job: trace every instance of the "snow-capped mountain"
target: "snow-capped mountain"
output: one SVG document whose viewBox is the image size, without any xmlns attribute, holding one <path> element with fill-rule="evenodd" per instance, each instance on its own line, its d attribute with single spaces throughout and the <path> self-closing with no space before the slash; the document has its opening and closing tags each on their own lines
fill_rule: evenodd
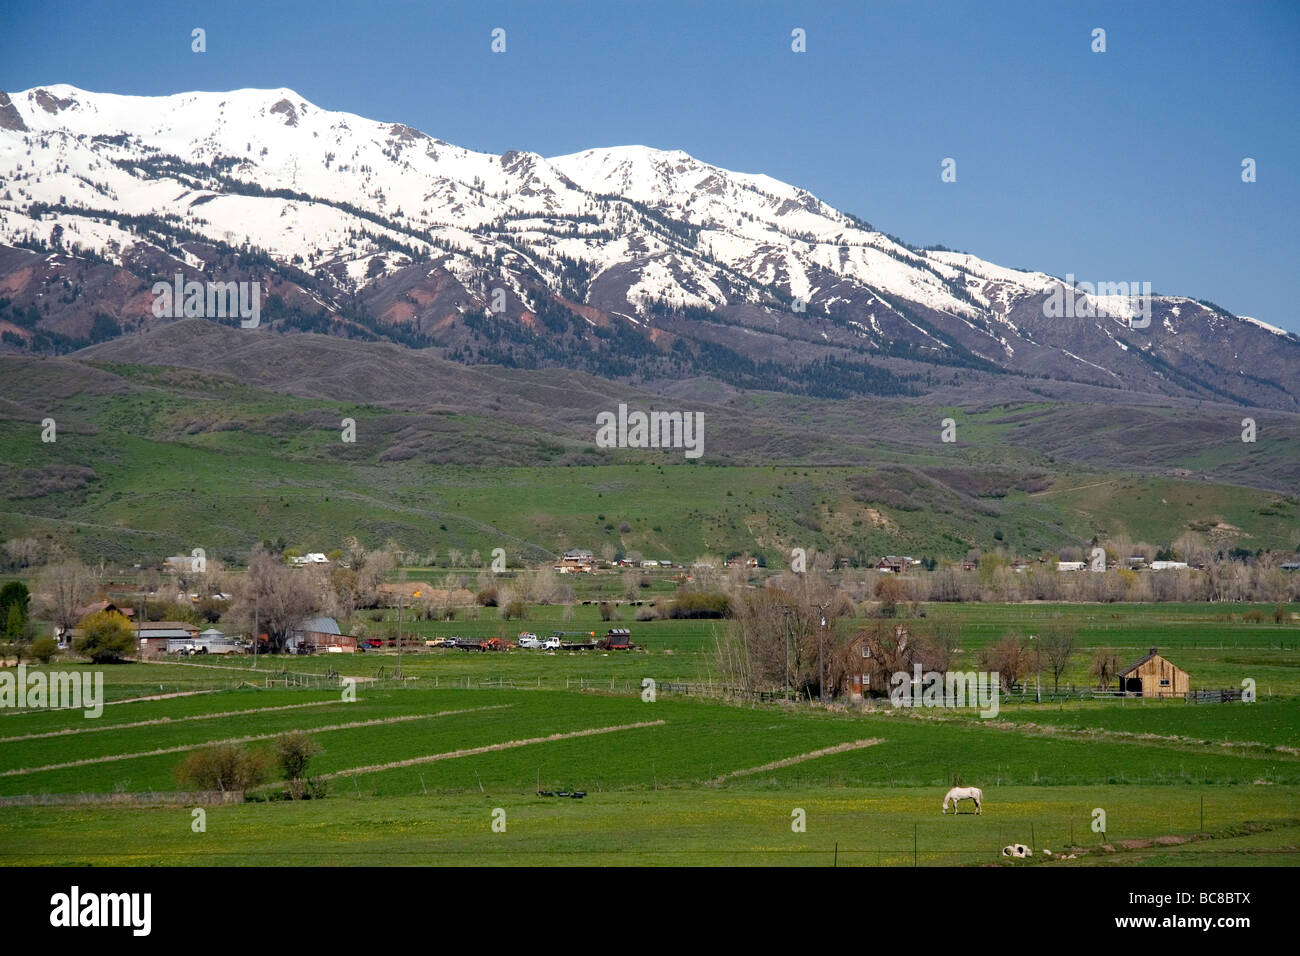
<svg viewBox="0 0 1300 956">
<path fill-rule="evenodd" d="M 59 350 L 172 320 L 153 315 L 151 286 L 180 272 L 193 279 L 259 279 L 268 297 L 263 325 L 436 347 L 460 361 L 576 366 L 608 375 L 659 379 L 705 375 L 735 384 L 828 394 L 917 392 L 934 377 L 1019 374 L 1119 389 L 1300 409 L 1300 339 L 1273 327 L 1188 298 L 1153 296 L 1145 314 L 1119 289 L 1073 290 L 1050 275 L 1003 268 L 968 254 L 912 248 L 799 188 L 765 176 L 727 171 L 680 152 L 625 145 L 552 157 L 513 151 L 500 156 L 464 149 L 405 126 L 321 109 L 287 88 L 133 98 L 56 85 L 0 96 L 0 329 L 5 349 Z"/>
</svg>

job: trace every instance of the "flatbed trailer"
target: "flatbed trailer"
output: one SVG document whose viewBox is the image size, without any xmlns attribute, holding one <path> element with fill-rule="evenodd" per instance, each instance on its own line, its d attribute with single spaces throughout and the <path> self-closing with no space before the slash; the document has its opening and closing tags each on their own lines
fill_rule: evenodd
<svg viewBox="0 0 1300 956">
<path fill-rule="evenodd" d="M 578 631 L 571 632 L 567 631 L 553 631 L 551 637 L 560 639 L 560 650 L 589 650 L 596 649 L 598 642 L 593 631 L 584 632 Z M 565 637 L 574 637 L 583 638 L 583 640 L 571 641 L 566 641 Z"/>
</svg>

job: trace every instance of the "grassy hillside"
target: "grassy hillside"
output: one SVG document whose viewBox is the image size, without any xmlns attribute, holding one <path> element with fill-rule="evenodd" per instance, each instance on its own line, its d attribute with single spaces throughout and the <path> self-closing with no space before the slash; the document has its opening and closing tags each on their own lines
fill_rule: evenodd
<svg viewBox="0 0 1300 956">
<path fill-rule="evenodd" d="M 400 407 L 337 401 L 251 387 L 228 375 L 165 367 L 5 359 L 0 384 L 0 536 L 51 535 L 90 557 L 146 563 L 199 545 L 216 556 L 236 557 L 263 538 L 326 551 L 351 532 L 375 546 L 391 538 L 413 550 L 506 548 L 513 559 L 534 560 L 572 546 L 616 548 L 683 560 L 708 552 L 757 551 L 775 562 L 796 545 L 866 558 L 887 551 L 953 556 L 1001 544 L 1026 553 L 1115 534 L 1163 544 L 1190 529 L 1208 531 L 1227 547 L 1272 548 L 1298 544 L 1297 498 L 1265 488 L 1130 472 L 1118 462 L 1065 461 L 1021 442 L 1024 428 L 1042 429 L 1046 418 L 1068 432 L 1078 413 L 1069 406 L 932 410 L 903 404 L 880 410 L 868 427 L 851 404 L 740 395 L 709 414 L 707 456 L 693 463 L 677 452 L 596 449 L 593 416 L 558 406 L 553 417 L 489 407 Z M 1261 459 L 1271 475 L 1290 452 L 1300 461 L 1300 441 L 1278 438 L 1233 452 Z M 938 416 L 958 419 L 958 444 L 938 441 Z M 592 407 L 613 407 L 628 396 L 582 397 Z M 41 442 L 42 419 L 56 420 L 57 441 Z M 356 442 L 341 440 L 343 419 L 356 420 Z"/>
</svg>

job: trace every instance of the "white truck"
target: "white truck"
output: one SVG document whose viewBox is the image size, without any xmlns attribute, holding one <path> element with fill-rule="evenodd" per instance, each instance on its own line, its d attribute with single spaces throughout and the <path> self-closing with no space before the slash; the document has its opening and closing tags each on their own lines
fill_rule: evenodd
<svg viewBox="0 0 1300 956">
<path fill-rule="evenodd" d="M 560 647 L 559 637 L 541 638 L 533 632 L 521 632 L 517 638 L 517 643 L 520 648 L 556 650 Z"/>
</svg>

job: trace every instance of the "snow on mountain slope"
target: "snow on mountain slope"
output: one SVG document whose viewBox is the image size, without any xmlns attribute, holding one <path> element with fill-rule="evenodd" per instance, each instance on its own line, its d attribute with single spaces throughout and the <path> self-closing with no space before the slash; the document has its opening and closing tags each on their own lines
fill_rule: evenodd
<svg viewBox="0 0 1300 956">
<path fill-rule="evenodd" d="M 1066 320 L 1046 314 L 1044 301 L 1066 291 L 1054 276 L 999 267 L 970 254 L 911 249 L 787 182 L 713 166 L 681 152 L 624 145 L 547 158 L 524 150 L 495 155 L 458 147 L 403 125 L 319 108 L 290 89 L 182 93 L 160 97 L 121 96 L 56 85 L 0 96 L 0 243 L 100 257 L 145 279 L 169 260 L 193 269 L 216 269 L 229 250 L 255 251 L 284 266 L 307 299 L 339 312 L 344 297 L 355 297 L 383 323 L 403 323 L 427 341 L 458 349 L 501 329 L 473 332 L 472 317 L 488 312 L 496 289 L 507 293 L 506 315 L 536 333 L 539 313 L 553 335 L 569 335 L 547 303 L 558 304 L 593 330 L 622 322 L 666 348 L 680 338 L 706 335 L 764 360 L 808 360 L 829 354 L 859 363 L 877 355 L 1070 378 L 1113 387 L 1116 378 L 1148 388 L 1295 402 L 1295 337 L 1280 332 L 1285 358 L 1268 357 L 1279 330 L 1188 299 L 1156 298 L 1149 329 L 1125 296 L 1096 294 L 1080 297 L 1081 313 Z M 139 301 L 125 295 L 112 314 L 127 319 Z M 719 331 L 733 325 L 757 334 L 741 339 Z"/>
<path fill-rule="evenodd" d="M 594 150 L 548 160 L 532 153 L 482 154 L 447 144 L 405 127 L 317 108 L 290 90 L 243 90 L 149 98 L 87 93 L 64 84 L 16 94 L 11 99 L 45 154 L 42 168 L 55 170 L 28 190 L 32 200 L 94 207 L 97 198 L 112 198 L 116 209 L 134 214 L 162 213 L 203 199 L 201 231 L 215 239 L 247 241 L 280 256 L 306 256 L 318 248 L 343 252 L 352 217 L 286 201 L 247 203 L 212 190 L 177 196 L 170 181 L 141 182 L 128 171 L 111 168 L 104 160 L 159 153 L 202 164 L 231 159 L 230 176 L 270 191 L 288 190 L 373 212 L 395 223 L 489 250 L 470 233 L 505 219 L 525 232 L 548 219 L 596 215 L 603 205 L 594 196 L 615 196 L 675 212 L 676 218 L 716 234 L 724 265 L 738 269 L 776 247 L 790 256 L 801 252 L 795 234 L 816 240 L 810 255 L 819 266 L 843 276 L 872 279 L 886 291 L 958 311 L 969 308 L 946 293 L 933 277 L 895 261 L 876 249 L 904 251 L 878 233 L 864 231 L 804 191 L 767 177 L 732 173 L 697 161 L 683 153 L 628 147 Z M 600 268 L 612 263 L 601 242 L 586 242 L 566 250 Z M 22 141 L 8 136 L 0 141 L 0 169 L 21 169 Z M 645 294 L 669 296 L 672 290 L 647 279 Z M 650 242 L 643 255 L 667 252 L 667 244 Z M 839 245 L 852 247 L 847 257 L 838 252 Z M 122 144 L 104 141 L 125 136 Z"/>
</svg>

